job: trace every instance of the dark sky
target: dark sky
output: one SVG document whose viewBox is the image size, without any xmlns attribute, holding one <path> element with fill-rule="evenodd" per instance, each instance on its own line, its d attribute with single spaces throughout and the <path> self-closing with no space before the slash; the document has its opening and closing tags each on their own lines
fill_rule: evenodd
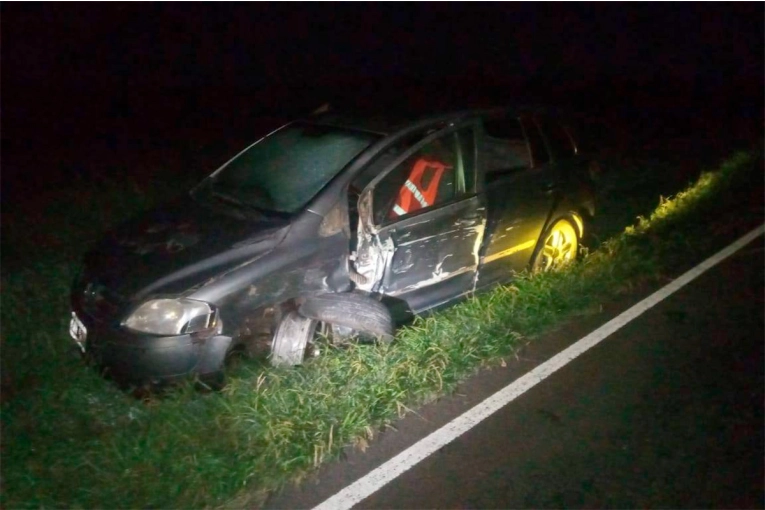
<svg viewBox="0 0 765 510">
<path fill-rule="evenodd" d="M 672 78 L 689 79 L 695 75 L 740 72 L 747 66 L 761 65 L 763 10 L 762 4 L 667 4 L 532 4 L 428 3 L 410 4 L 258 3 L 128 4 L 7 4 L 3 6 L 3 64 L 20 83 L 123 87 L 127 85 L 156 87 L 265 86 L 276 84 L 332 83 L 345 78 L 432 77 L 524 78 L 574 69 L 591 76 L 665 73 Z"/>
<path fill-rule="evenodd" d="M 455 95 L 458 99 L 473 94 L 509 103 L 522 96 L 596 107 L 615 104 L 690 105 L 689 100 L 708 105 L 710 97 L 722 105 L 761 104 L 763 80 L 763 3 L 427 3 L 140 3 L 109 3 L 7 3 L 2 5 L 2 138 L 6 155 L 39 151 L 41 145 L 89 146 L 94 139 L 114 144 L 131 137 L 171 140 L 192 135 L 189 130 L 209 128 L 211 138 L 239 132 L 260 115 L 298 115 L 330 98 L 357 95 L 369 98 L 383 92 L 401 94 L 414 90 Z M 4 176 L 18 166 L 4 161 Z"/>
</svg>

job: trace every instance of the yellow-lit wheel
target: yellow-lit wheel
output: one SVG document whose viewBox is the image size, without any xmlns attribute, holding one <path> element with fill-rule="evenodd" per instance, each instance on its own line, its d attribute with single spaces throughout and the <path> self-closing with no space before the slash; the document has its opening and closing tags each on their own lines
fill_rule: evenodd
<svg viewBox="0 0 765 510">
<path fill-rule="evenodd" d="M 550 229 L 548 229 L 535 252 L 531 262 L 531 270 L 536 273 L 559 269 L 574 261 L 577 257 L 579 246 L 579 238 L 577 230 L 571 221 L 564 219 L 560 219 L 554 223 Z"/>
</svg>

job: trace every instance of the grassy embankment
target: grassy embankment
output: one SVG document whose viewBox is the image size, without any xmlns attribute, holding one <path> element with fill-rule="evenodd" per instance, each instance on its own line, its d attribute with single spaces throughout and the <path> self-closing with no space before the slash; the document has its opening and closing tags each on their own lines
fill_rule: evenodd
<svg viewBox="0 0 765 510">
<path fill-rule="evenodd" d="M 191 508 L 224 505 L 241 507 L 253 503 L 281 484 L 304 476 L 318 463 L 337 456 L 345 444 L 363 447 L 383 425 L 406 411 L 454 388 L 456 384 L 482 366 L 500 361 L 544 330 L 578 313 L 597 309 L 601 303 L 642 284 L 655 282 L 696 261 L 762 221 L 762 156 L 739 152 L 672 199 L 659 198 L 659 193 L 678 191 L 661 178 L 674 170 L 657 162 L 619 167 L 603 184 L 606 197 L 595 238 L 600 247 L 564 273 L 518 278 L 513 283 L 402 329 L 393 345 L 332 350 L 302 367 L 282 370 L 245 364 L 222 393 L 203 394 L 186 385 L 162 399 L 144 402 L 128 397 L 81 364 L 68 337 L 68 290 L 78 256 L 94 231 L 89 214 L 64 199 L 40 232 L 55 245 L 48 252 L 3 270 L 2 343 L 3 408 L 2 465 L 2 507 Z M 104 225 L 120 219 L 131 210 L 153 203 L 151 195 L 115 187 L 84 196 L 91 209 L 112 212 L 98 221 Z M 3 233 L 22 240 L 24 231 Z M 67 224 L 66 238 L 60 233 L 63 220 Z M 631 227 L 637 213 L 644 215 Z"/>
</svg>

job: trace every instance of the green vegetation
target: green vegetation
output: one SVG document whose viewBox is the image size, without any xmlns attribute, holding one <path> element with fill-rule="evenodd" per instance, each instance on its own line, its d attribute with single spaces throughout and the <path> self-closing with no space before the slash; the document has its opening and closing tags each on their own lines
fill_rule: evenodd
<svg viewBox="0 0 765 510">
<path fill-rule="evenodd" d="M 231 378 L 230 384 L 220 393 L 199 393 L 190 383 L 159 399 L 138 400 L 121 392 L 82 364 L 67 334 L 69 312 L 68 293 L 77 257 L 94 231 L 81 211 L 67 209 L 63 198 L 58 215 L 69 215 L 66 242 L 53 252 L 30 258 L 2 275 L 3 302 L 2 311 L 2 507 L 184 508 L 255 505 L 269 491 L 288 481 L 301 478 L 322 461 L 336 457 L 346 444 L 363 448 L 382 427 L 404 412 L 449 391 L 481 366 L 497 363 L 541 332 L 576 314 L 598 309 L 600 304 L 641 284 L 653 282 L 695 262 L 762 221 L 762 155 L 738 152 L 712 173 L 703 174 L 696 184 L 654 207 L 666 181 L 655 180 L 667 171 L 646 164 L 613 168 L 602 183 L 608 199 L 603 205 L 593 238 L 601 246 L 565 272 L 535 276 L 521 275 L 511 284 L 416 322 L 400 331 L 392 345 L 325 348 L 322 355 L 302 367 L 278 369 L 245 363 Z M 110 224 L 131 211 L 154 202 L 146 193 L 116 187 L 91 190 L 81 201 L 101 201 L 88 208 L 111 212 L 100 224 Z M 55 216 L 45 228 L 53 240 L 63 220 Z M 11 233 L 23 240 L 25 232 L 4 232 L 4 249 Z"/>
</svg>

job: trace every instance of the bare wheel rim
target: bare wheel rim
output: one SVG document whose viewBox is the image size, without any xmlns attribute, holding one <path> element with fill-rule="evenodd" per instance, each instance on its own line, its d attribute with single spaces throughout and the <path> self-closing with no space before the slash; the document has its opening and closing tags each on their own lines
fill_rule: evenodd
<svg viewBox="0 0 765 510">
<path fill-rule="evenodd" d="M 273 338 L 272 343 L 271 362 L 275 365 L 297 365 L 302 363 L 305 358 L 307 348 L 309 343 L 315 334 L 316 330 L 317 321 L 305 318 L 293 311 L 284 316 Z"/>
<path fill-rule="evenodd" d="M 545 239 L 535 267 L 536 271 L 546 271 L 558 269 L 570 263 L 576 259 L 578 248 L 578 237 L 575 229 L 571 223 L 565 220 L 559 220 L 548 233 Z"/>
</svg>

